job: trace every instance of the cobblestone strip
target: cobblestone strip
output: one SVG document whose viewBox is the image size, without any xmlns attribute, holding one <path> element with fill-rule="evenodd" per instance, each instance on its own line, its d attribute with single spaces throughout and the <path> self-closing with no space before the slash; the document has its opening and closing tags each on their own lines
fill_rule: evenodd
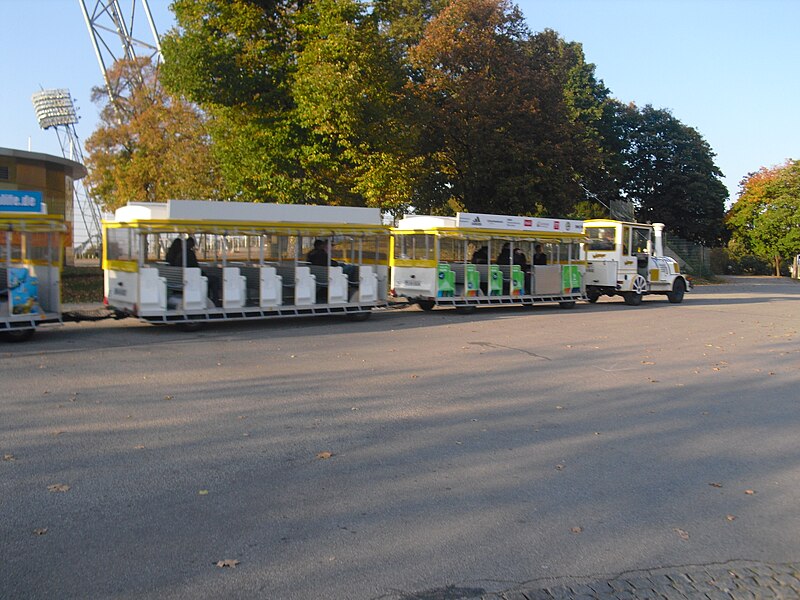
<svg viewBox="0 0 800 600">
<path fill-rule="evenodd" d="M 522 587 L 495 595 L 483 596 L 486 600 L 497 598 L 504 600 L 518 600 L 524 598 L 528 600 L 732 600 L 796 600 L 800 599 L 800 563 L 772 564 L 741 562 L 737 561 L 723 565 L 692 566 L 671 570 L 640 571 L 624 574 L 612 579 L 594 580 L 580 580 L 573 583 L 560 583 L 542 587 Z"/>
</svg>

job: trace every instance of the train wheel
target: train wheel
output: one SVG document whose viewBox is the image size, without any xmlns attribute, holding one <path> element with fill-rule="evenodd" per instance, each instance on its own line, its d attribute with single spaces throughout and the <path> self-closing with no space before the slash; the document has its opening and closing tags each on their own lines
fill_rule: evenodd
<svg viewBox="0 0 800 600">
<path fill-rule="evenodd" d="M 637 306 L 641 304 L 643 297 L 641 293 L 631 292 L 623 292 L 623 297 L 625 304 L 632 306 Z"/>
<path fill-rule="evenodd" d="M 435 301 L 433 300 L 418 300 L 417 302 L 421 309 L 425 311 L 432 311 L 435 306 Z"/>
<path fill-rule="evenodd" d="M 27 329 L 16 329 L 3 331 L 0 335 L 0 339 L 10 342 L 22 342 L 31 338 L 35 332 L 35 328 L 31 328 Z"/>
<path fill-rule="evenodd" d="M 640 275 L 636 275 L 632 283 L 631 290 L 632 291 L 623 293 L 623 297 L 626 304 L 633 306 L 638 306 L 642 301 L 643 295 L 648 289 L 647 279 Z"/>
<path fill-rule="evenodd" d="M 681 303 L 683 299 L 686 290 L 686 286 L 682 278 L 677 278 L 674 283 L 672 291 L 667 293 L 667 296 L 670 303 Z"/>
<path fill-rule="evenodd" d="M 595 290 L 587 290 L 587 298 L 588 302 L 593 304 L 596 303 L 602 294 L 599 292 Z"/>
</svg>

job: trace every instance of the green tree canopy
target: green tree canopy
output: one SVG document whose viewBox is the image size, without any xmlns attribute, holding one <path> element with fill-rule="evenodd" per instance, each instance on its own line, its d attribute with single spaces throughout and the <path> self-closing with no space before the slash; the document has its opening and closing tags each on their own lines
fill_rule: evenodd
<svg viewBox="0 0 800 600">
<path fill-rule="evenodd" d="M 729 194 L 720 179 L 722 174 L 714 162 L 714 154 L 708 144 L 696 130 L 683 124 L 665 109 L 656 109 L 649 105 L 640 110 L 634 105 L 629 105 L 620 116 L 626 142 L 623 155 L 627 169 L 623 192 L 635 205 L 637 219 L 646 222 L 664 222 L 671 231 L 684 238 L 707 245 L 719 245 L 724 235 L 723 221 L 725 201 Z"/>
<path fill-rule="evenodd" d="M 109 81 L 115 91 L 115 102 L 111 103 L 106 86 L 93 89 L 92 101 L 102 104 L 99 126 L 87 140 L 87 188 L 92 199 L 106 210 L 113 210 L 131 201 L 165 201 L 171 198 L 201 199 L 218 197 L 220 189 L 219 171 L 210 153 L 210 140 L 202 114 L 192 104 L 168 94 L 158 85 L 158 73 L 146 58 L 130 61 L 119 61 L 109 70 Z"/>
<path fill-rule="evenodd" d="M 641 109 L 614 100 L 577 43 L 564 41 L 554 30 L 531 34 L 518 7 L 509 0 L 377 0 L 372 5 L 355 0 L 228 0 L 174 0 L 177 27 L 163 39 L 165 86 L 199 104 L 208 117 L 216 155 L 228 186 L 228 197 L 245 200 L 378 206 L 398 213 L 411 206 L 422 212 L 448 213 L 458 209 L 500 213 L 584 217 L 601 216 L 614 199 L 627 198 L 635 202 L 641 219 L 662 221 L 688 239 L 710 243 L 720 240 L 725 193 L 710 147 L 695 130 L 685 126 L 664 110 Z"/>
<path fill-rule="evenodd" d="M 764 168 L 747 176 L 742 182 L 739 197 L 726 216 L 726 222 L 732 233 L 732 241 L 774 265 L 776 275 L 780 275 L 780 267 L 783 259 L 800 253 L 800 160 L 789 160 L 784 165 L 771 168 Z"/>
<path fill-rule="evenodd" d="M 607 90 L 594 79 L 593 66 L 586 63 L 579 44 L 566 44 L 553 30 L 531 35 L 518 8 L 506 0 L 453 0 L 427 27 L 419 44 L 409 50 L 411 65 L 421 78 L 411 89 L 421 103 L 425 144 L 420 150 L 430 168 L 422 195 L 432 209 L 456 205 L 472 211 L 543 215 L 573 215 L 579 201 L 585 198 L 584 182 L 605 171 L 600 150 L 602 136 L 595 125 L 602 119 Z"/>
</svg>

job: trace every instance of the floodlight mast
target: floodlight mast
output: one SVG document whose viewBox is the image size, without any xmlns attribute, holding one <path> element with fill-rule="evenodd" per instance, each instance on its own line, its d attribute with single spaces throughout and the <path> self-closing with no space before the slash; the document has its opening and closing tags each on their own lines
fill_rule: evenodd
<svg viewBox="0 0 800 600">
<path fill-rule="evenodd" d="M 127 2 L 129 10 L 124 14 L 121 0 L 95 0 L 91 12 L 87 7 L 87 0 L 78 0 L 80 4 L 98 62 L 111 101 L 116 107 L 117 93 L 111 84 L 108 74 L 109 68 L 118 60 L 131 60 L 137 57 L 137 48 L 146 53 L 154 67 L 160 65 L 162 60 L 160 41 L 147 0 L 138 0 L 147 23 L 151 37 L 148 42 L 140 35 L 142 27 L 137 20 L 137 0 L 131 0 Z"/>
<path fill-rule="evenodd" d="M 43 130 L 54 129 L 57 135 L 63 156 L 73 161 L 83 164 L 83 156 L 80 143 L 74 126 L 79 121 L 69 89 L 40 90 L 32 96 L 32 100 L 39 125 Z M 101 240 L 100 209 L 88 196 L 82 182 L 76 179 L 73 184 L 74 200 L 77 209 L 80 214 L 87 235 L 86 246 L 99 256 L 99 251 Z"/>
</svg>

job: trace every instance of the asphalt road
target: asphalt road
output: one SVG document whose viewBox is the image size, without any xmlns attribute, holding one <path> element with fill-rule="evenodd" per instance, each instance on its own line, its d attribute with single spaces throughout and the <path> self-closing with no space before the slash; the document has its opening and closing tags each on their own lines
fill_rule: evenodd
<svg viewBox="0 0 800 600">
<path fill-rule="evenodd" d="M 634 308 L 612 298 L 566 311 L 555 307 L 480 309 L 470 316 L 448 311 L 394 310 L 360 324 L 334 318 L 216 325 L 192 334 L 128 321 L 75 324 L 39 332 L 29 343 L 0 345 L 0 598 L 102 598 L 449 599 L 498 595 L 585 580 L 612 580 L 622 573 L 721 568 L 729 564 L 785 564 L 800 561 L 800 285 L 784 278 L 737 278 L 725 284 L 699 287 L 679 306 L 655 296 Z"/>
</svg>

